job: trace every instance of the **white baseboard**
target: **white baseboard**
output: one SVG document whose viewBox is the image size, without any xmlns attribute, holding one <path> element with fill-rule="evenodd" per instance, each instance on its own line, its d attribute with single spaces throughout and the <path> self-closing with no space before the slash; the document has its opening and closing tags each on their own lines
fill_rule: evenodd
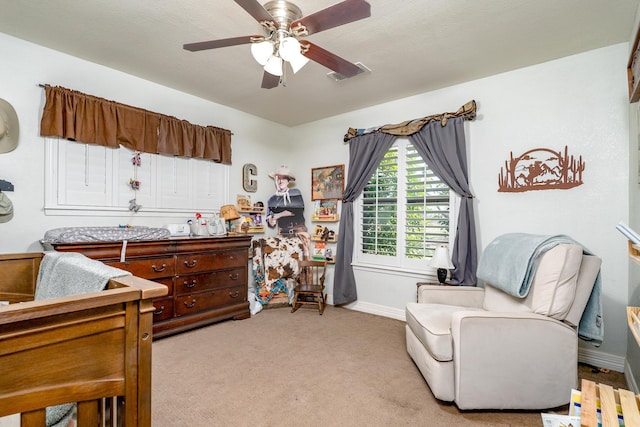
<svg viewBox="0 0 640 427">
<path fill-rule="evenodd" d="M 623 357 L 614 355 L 609 353 L 605 353 L 594 349 L 580 347 L 578 350 L 578 361 L 587 364 L 598 367 L 605 368 L 618 372 L 625 372 L 626 359 Z"/>
<path fill-rule="evenodd" d="M 624 371 L 625 377 L 627 384 L 627 389 L 631 390 L 632 391 L 636 394 L 640 393 L 639 390 L 638 385 L 635 380 L 632 370 L 628 362 L 626 360 L 625 362 L 625 369 Z"/>
<path fill-rule="evenodd" d="M 392 318 L 397 320 L 406 321 L 404 309 L 398 309 L 380 305 L 369 303 L 356 301 L 352 303 L 344 305 L 343 307 L 356 311 L 365 312 L 371 314 Z"/>
</svg>

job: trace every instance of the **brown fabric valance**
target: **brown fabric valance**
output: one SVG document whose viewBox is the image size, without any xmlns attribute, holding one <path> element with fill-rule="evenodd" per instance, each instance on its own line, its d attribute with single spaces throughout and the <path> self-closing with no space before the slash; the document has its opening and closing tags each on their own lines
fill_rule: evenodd
<svg viewBox="0 0 640 427">
<path fill-rule="evenodd" d="M 187 121 L 96 97 L 62 87 L 45 85 L 46 99 L 41 122 L 41 136 L 56 136 L 75 141 L 117 148 L 121 145 L 130 149 L 153 154 L 162 154 L 205 159 L 224 164 L 231 165 L 231 131 L 211 126 L 194 125 Z"/>
<path fill-rule="evenodd" d="M 409 120 L 398 124 L 388 124 L 380 127 L 368 129 L 359 129 L 349 128 L 347 133 L 344 137 L 344 142 L 348 142 L 352 138 L 372 132 L 378 132 L 401 136 L 405 136 L 413 134 L 417 132 L 427 124 L 436 121 L 440 121 L 442 126 L 445 126 L 448 120 L 455 117 L 462 117 L 466 120 L 473 120 L 476 116 L 476 102 L 473 100 L 466 103 L 455 112 L 449 113 L 445 113 L 428 116 L 418 119 Z"/>
</svg>

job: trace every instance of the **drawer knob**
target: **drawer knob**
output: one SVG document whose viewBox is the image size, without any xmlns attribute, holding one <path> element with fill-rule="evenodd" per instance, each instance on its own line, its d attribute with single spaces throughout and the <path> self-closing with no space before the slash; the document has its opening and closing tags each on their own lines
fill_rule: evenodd
<svg viewBox="0 0 640 427">
<path fill-rule="evenodd" d="M 237 290 L 234 291 L 236 292 L 229 292 L 229 296 L 233 298 L 237 298 L 239 295 L 239 291 Z"/>
<path fill-rule="evenodd" d="M 188 288 L 192 288 L 196 286 L 197 281 L 194 278 L 191 282 L 185 281 L 184 282 L 184 286 Z"/>
<path fill-rule="evenodd" d="M 154 264 L 151 266 L 154 271 L 157 272 L 161 272 L 165 270 L 166 268 L 166 264 L 163 263 L 161 267 L 158 267 Z"/>
<path fill-rule="evenodd" d="M 229 274 L 229 278 L 233 280 L 237 280 L 239 278 L 239 274 L 237 273 L 233 273 L 235 274 Z"/>
<path fill-rule="evenodd" d="M 193 308 L 196 304 L 196 300 L 194 299 L 193 298 L 191 302 L 184 301 L 184 305 L 188 308 Z"/>
<path fill-rule="evenodd" d="M 165 310 L 165 306 L 163 305 L 155 311 L 154 312 L 153 314 L 155 315 L 159 315 L 163 314 Z"/>
<path fill-rule="evenodd" d="M 197 262 L 195 259 L 190 262 L 186 260 L 184 261 L 184 265 L 189 268 L 194 268 L 196 266 Z"/>
</svg>

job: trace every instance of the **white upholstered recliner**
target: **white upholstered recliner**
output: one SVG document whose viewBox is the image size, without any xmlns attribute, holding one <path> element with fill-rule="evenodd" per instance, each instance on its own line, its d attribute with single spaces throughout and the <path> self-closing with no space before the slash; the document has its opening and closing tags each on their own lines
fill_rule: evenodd
<svg viewBox="0 0 640 427">
<path fill-rule="evenodd" d="M 559 244 L 546 252 L 541 256 L 527 296 L 523 298 L 514 297 L 488 284 L 483 287 L 467 287 L 424 285 L 418 289 L 418 302 L 406 305 L 406 334 L 407 350 L 427 382 L 435 397 L 444 401 L 454 401 L 460 409 L 541 409 L 557 407 L 569 403 L 571 389 L 578 387 L 577 367 L 578 341 L 577 328 L 600 269 L 601 258 L 583 254 L 583 248 L 576 244 Z"/>
</svg>

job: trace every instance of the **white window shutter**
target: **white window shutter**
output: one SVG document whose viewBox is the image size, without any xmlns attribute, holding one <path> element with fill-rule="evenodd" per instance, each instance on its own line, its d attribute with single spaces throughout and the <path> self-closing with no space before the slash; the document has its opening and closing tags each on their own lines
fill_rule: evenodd
<svg viewBox="0 0 640 427">
<path fill-rule="evenodd" d="M 229 200 L 229 166 L 207 160 L 183 158 L 145 153 L 141 153 L 141 167 L 134 168 L 132 161 L 135 153 L 131 150 L 122 147 L 115 149 L 89 144 L 77 143 L 57 138 L 45 138 L 45 213 L 60 215 L 116 215 L 129 214 L 129 201 L 134 198 L 142 208 L 136 215 L 145 216 L 169 215 L 191 216 L 197 211 L 204 213 L 216 211 Z M 140 181 L 139 190 L 133 191 L 130 184 L 131 179 Z"/>
<path fill-rule="evenodd" d="M 60 189 L 57 193 L 58 197 L 57 203 L 72 206 L 89 206 L 94 207 L 107 205 L 111 203 L 113 150 L 106 147 L 67 141 L 59 146 L 57 169 Z"/>
</svg>

